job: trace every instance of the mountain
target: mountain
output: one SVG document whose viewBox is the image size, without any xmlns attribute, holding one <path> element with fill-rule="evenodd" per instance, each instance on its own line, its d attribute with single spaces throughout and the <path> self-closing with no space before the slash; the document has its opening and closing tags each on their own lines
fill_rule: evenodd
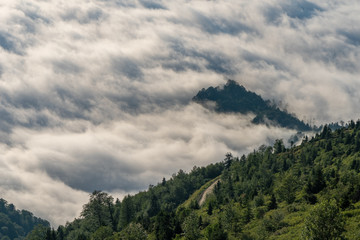
<svg viewBox="0 0 360 240">
<path fill-rule="evenodd" d="M 181 170 L 169 180 L 164 179 L 155 186 L 149 186 L 149 190 L 126 196 L 122 201 L 113 199 L 109 194 L 99 191 L 92 192 L 88 203 L 83 206 L 83 210 L 79 218 L 50 232 L 47 237 L 36 239 L 43 240 L 98 239 L 105 240 L 138 239 L 171 240 L 203 239 L 214 240 L 251 239 L 255 240 L 266 239 L 360 239 L 360 121 L 350 123 L 334 131 L 325 124 L 323 130 L 310 139 L 306 136 L 300 145 L 286 148 L 281 139 L 277 140 L 273 146 L 262 146 L 246 156 L 234 157 L 231 153 L 227 153 L 221 162 L 204 167 L 195 167 L 189 174 Z"/>
<path fill-rule="evenodd" d="M 266 101 L 260 96 L 255 93 L 248 91 L 242 86 L 230 79 L 223 87 L 210 87 L 207 89 L 203 89 L 197 93 L 197 95 L 193 97 L 193 101 L 203 105 L 204 106 L 209 106 L 208 102 L 210 101 L 216 103 L 215 110 L 218 112 L 227 113 L 231 112 L 245 114 L 252 113 L 257 116 L 253 119 L 253 123 L 258 124 L 269 124 L 302 131 L 307 131 L 311 130 L 311 127 L 290 114 L 281 110 L 277 107 L 270 104 L 270 101 Z"/>
<path fill-rule="evenodd" d="M 47 228 L 50 226 L 49 222 L 40 218 L 35 217 L 31 212 L 24 210 L 17 210 L 13 204 L 9 204 L 5 199 L 0 198 L 0 239 L 3 240 L 12 239 L 16 240 L 25 239 L 25 236 L 35 228 L 36 226 L 41 225 Z"/>
</svg>

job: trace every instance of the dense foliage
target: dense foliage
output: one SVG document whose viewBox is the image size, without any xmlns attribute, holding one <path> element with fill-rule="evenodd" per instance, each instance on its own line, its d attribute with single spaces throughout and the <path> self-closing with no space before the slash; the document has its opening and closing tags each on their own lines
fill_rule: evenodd
<svg viewBox="0 0 360 240">
<path fill-rule="evenodd" d="M 154 236 L 160 239 L 171 239 L 176 233 L 180 234 L 182 230 L 179 222 L 175 217 L 175 212 L 178 206 L 189 198 L 192 194 L 206 183 L 220 175 L 224 168 L 222 162 L 204 167 L 194 167 L 190 173 L 186 173 L 182 170 L 175 174 L 168 180 L 163 179 L 156 187 L 151 185 L 147 191 L 141 192 L 133 196 L 128 195 L 122 201 L 116 200 L 106 193 L 99 191 L 94 191 L 90 196 L 89 202 L 83 206 L 83 210 L 80 217 L 72 222 L 60 227 L 56 230 L 52 229 L 35 229 L 42 233 L 45 238 L 37 238 L 40 239 L 53 240 L 102 239 L 147 239 L 149 234 L 155 229 Z"/>
<path fill-rule="evenodd" d="M 148 190 L 115 202 L 108 194 L 98 191 L 91 194 L 89 203 L 85 204 L 80 218 L 55 230 L 42 231 L 47 240 L 80 239 L 103 239 L 108 240 L 131 239 L 152 239 L 159 240 L 182 239 L 207 239 L 211 240 L 242 239 L 360 239 L 360 120 L 356 123 L 351 121 L 347 126 L 334 131 L 328 126 L 324 126 L 323 130 L 310 139 L 306 136 L 300 145 L 286 148 L 281 140 L 277 140 L 273 146 L 263 146 L 246 156 L 234 157 L 229 152 L 221 163 L 200 168 L 195 167 L 189 174 L 181 170 L 168 181 L 164 180 L 156 186 L 150 186 Z"/>
<path fill-rule="evenodd" d="M 17 210 L 13 204 L 10 204 L 5 200 L 1 198 L 0 201 L 0 240 L 15 239 L 23 239 L 29 232 L 33 230 L 35 226 L 40 225 L 46 228 L 50 226 L 48 221 L 33 216 L 31 212 L 24 210 Z"/>
<path fill-rule="evenodd" d="M 245 114 L 249 113 L 253 113 L 257 116 L 253 119 L 253 123 L 260 124 L 274 124 L 283 127 L 305 131 L 311 130 L 311 127 L 292 115 L 280 109 L 269 101 L 264 101 L 261 96 L 257 95 L 257 94 L 246 90 L 243 86 L 239 85 L 234 80 L 229 80 L 223 88 L 217 87 L 209 87 L 207 90 L 203 89 L 197 93 L 193 100 L 206 106 L 208 101 L 212 101 L 216 103 L 215 110 L 219 112 L 233 112 Z"/>
</svg>

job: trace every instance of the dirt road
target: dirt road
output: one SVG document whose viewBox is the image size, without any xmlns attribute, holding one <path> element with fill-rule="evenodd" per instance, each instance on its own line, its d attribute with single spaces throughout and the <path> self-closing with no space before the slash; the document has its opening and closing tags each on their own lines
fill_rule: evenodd
<svg viewBox="0 0 360 240">
<path fill-rule="evenodd" d="M 220 180 L 217 180 L 209 186 L 203 193 L 200 200 L 199 201 L 199 206 L 201 206 L 205 201 L 208 195 L 212 193 L 215 186 Z"/>
</svg>

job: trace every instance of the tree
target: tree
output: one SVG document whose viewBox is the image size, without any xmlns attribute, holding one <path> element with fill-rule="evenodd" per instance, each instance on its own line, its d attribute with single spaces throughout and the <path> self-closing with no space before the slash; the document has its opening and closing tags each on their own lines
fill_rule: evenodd
<svg viewBox="0 0 360 240">
<path fill-rule="evenodd" d="M 318 204 L 314 206 L 311 212 L 305 220 L 305 226 L 303 230 L 303 234 L 302 235 L 303 239 L 312 240 L 331 240 L 342 239 L 342 234 L 345 230 L 344 228 L 345 222 L 343 216 L 340 212 L 340 210 L 335 201 L 336 200 L 329 200 Z"/>
<path fill-rule="evenodd" d="M 119 233 L 116 234 L 114 239 L 118 240 L 146 240 L 147 238 L 147 234 L 145 230 L 140 223 L 130 223 L 128 226 Z"/>
<path fill-rule="evenodd" d="M 270 204 L 269 202 L 268 207 L 269 210 L 275 209 L 277 208 L 277 204 L 275 195 L 273 194 L 271 194 Z"/>
<path fill-rule="evenodd" d="M 46 240 L 57 240 L 56 237 L 56 233 L 54 229 L 52 229 L 48 228 L 46 234 Z"/>
<path fill-rule="evenodd" d="M 295 178 L 292 174 L 287 174 L 283 179 L 280 185 L 276 190 L 276 192 L 280 199 L 285 201 L 290 204 L 293 203 L 296 197 L 295 195 L 296 191 L 297 180 Z"/>
<path fill-rule="evenodd" d="M 309 188 L 310 192 L 315 194 L 320 192 L 320 191 L 326 187 L 326 183 L 323 176 L 322 170 L 319 166 L 315 166 L 317 167 L 313 168 L 309 181 L 310 181 L 309 185 L 310 189 Z"/>
<path fill-rule="evenodd" d="M 47 234 L 47 232 L 49 228 L 42 225 L 39 225 L 35 227 L 26 237 L 27 240 L 46 240 Z"/>
<path fill-rule="evenodd" d="M 285 147 L 282 139 L 277 139 L 276 141 L 275 139 L 274 149 L 274 153 L 276 154 L 281 153 L 285 151 Z"/>
<path fill-rule="evenodd" d="M 155 230 L 156 240 L 165 240 L 172 239 L 172 236 L 173 238 L 175 232 L 174 229 L 174 225 L 172 220 L 174 220 L 172 216 L 167 212 L 164 211 L 160 211 L 158 215 L 156 216 L 154 226 L 155 226 Z"/>
<path fill-rule="evenodd" d="M 330 138 L 331 134 L 331 128 L 327 126 L 329 125 L 325 125 L 322 132 L 320 136 L 321 136 L 322 139 L 326 139 Z"/>
<path fill-rule="evenodd" d="M 208 205 L 207 213 L 208 215 L 212 215 L 213 211 L 213 203 L 211 200 Z"/>
<path fill-rule="evenodd" d="M 228 235 L 227 234 L 224 230 L 221 224 L 222 223 L 216 223 L 213 225 L 209 225 L 207 228 L 206 235 L 207 233 L 207 239 L 210 240 L 226 240 L 228 239 Z"/>
<path fill-rule="evenodd" d="M 101 226 L 109 226 L 114 229 L 114 223 L 113 214 L 114 210 L 113 197 L 101 191 L 94 191 L 90 196 L 90 201 L 83 206 L 83 210 L 81 214 L 85 221 L 89 231 L 94 232 Z"/>
<path fill-rule="evenodd" d="M 160 209 L 160 205 L 159 205 L 157 197 L 153 191 L 154 190 L 150 190 L 149 204 L 149 208 L 147 209 L 147 213 L 149 217 L 153 217 L 154 216 L 158 213 Z"/>
<path fill-rule="evenodd" d="M 201 235 L 199 227 L 199 219 L 195 213 L 196 212 L 191 212 L 189 216 L 187 218 L 186 217 L 182 226 L 184 233 L 185 239 L 190 240 L 195 240 L 200 239 Z"/>
<path fill-rule="evenodd" d="M 132 199 L 130 195 L 126 196 L 125 196 L 121 204 L 120 216 L 118 228 L 120 230 L 124 228 L 132 221 L 134 214 L 134 210 L 133 203 Z"/>
<path fill-rule="evenodd" d="M 108 226 L 103 226 L 99 228 L 92 234 L 91 239 L 92 240 L 103 240 L 107 238 L 108 237 L 112 236 L 113 232 L 112 228 Z"/>
<path fill-rule="evenodd" d="M 224 163 L 225 169 L 229 169 L 232 163 L 234 158 L 233 159 L 232 153 L 228 152 L 228 154 L 227 152 L 225 156 Z"/>
<path fill-rule="evenodd" d="M 59 226 L 57 230 L 57 240 L 64 240 L 65 236 L 64 235 L 64 229 L 63 231 L 64 227 L 63 226 Z"/>
</svg>

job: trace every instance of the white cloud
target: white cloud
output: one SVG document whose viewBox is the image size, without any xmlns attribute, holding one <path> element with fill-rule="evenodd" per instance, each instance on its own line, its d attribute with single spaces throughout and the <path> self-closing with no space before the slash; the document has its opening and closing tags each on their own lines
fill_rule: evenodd
<svg viewBox="0 0 360 240">
<path fill-rule="evenodd" d="M 359 118 L 357 106 L 360 99 L 359 88 L 359 8 L 357 1 L 292 1 L 276 0 L 266 1 L 178 1 L 124 0 L 70 1 L 59 0 L 43 1 L 13 0 L 0 5 L 0 112 L 1 172 L 8 176 L 0 183 L 0 193 L 9 201 L 49 219 L 56 225 L 77 216 L 90 190 L 100 188 L 122 194 L 143 189 L 180 169 L 191 169 L 193 165 L 202 165 L 221 160 L 228 150 L 236 154 L 245 153 L 264 143 L 269 143 L 276 138 L 287 137 L 293 133 L 282 129 L 251 125 L 247 116 L 227 115 L 216 115 L 188 102 L 201 88 L 223 84 L 228 77 L 236 80 L 252 91 L 259 93 L 264 97 L 285 103 L 290 111 L 305 119 L 315 118 L 318 123 Z"/>
</svg>

